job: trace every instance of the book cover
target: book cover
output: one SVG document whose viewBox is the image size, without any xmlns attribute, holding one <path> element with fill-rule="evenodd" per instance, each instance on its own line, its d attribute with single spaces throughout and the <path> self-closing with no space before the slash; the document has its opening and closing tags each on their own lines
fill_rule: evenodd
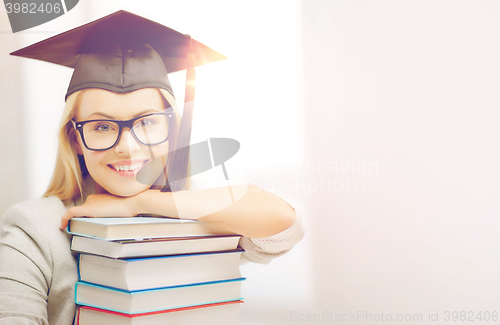
<svg viewBox="0 0 500 325">
<path fill-rule="evenodd" d="M 72 239 L 71 246 L 71 250 L 77 252 L 104 256 L 112 258 L 126 258 L 156 256 L 169 255 L 190 254 L 195 253 L 225 251 L 235 250 L 238 246 L 238 242 L 241 236 L 237 235 L 196 237 L 181 237 L 159 238 L 134 239 L 124 240 L 103 240 L 95 238 L 78 236 L 74 235 Z"/>
<path fill-rule="evenodd" d="M 70 219 L 67 229 L 68 233 L 75 235 L 91 237 L 107 240 L 118 240 L 148 238 L 173 237 L 198 236 L 210 236 L 235 235 L 235 233 L 210 223 L 194 220 L 177 219 L 164 217 L 133 217 L 91 218 L 79 217 Z"/>
<path fill-rule="evenodd" d="M 129 291 L 82 282 L 77 282 L 75 289 L 75 300 L 76 304 L 99 308 L 127 314 L 137 314 L 171 309 L 175 309 L 230 301 L 239 300 L 244 300 L 241 296 L 241 283 L 246 279 L 244 278 L 217 281 L 143 290 Z"/>
<path fill-rule="evenodd" d="M 94 255 L 80 254 L 78 261 L 79 280 L 82 281 L 130 291 L 196 283 L 234 279 L 241 277 L 239 265 L 242 249 L 225 252 L 216 252 L 166 256 L 148 257 L 121 259 L 115 259 Z"/>
<path fill-rule="evenodd" d="M 131 315 L 87 306 L 78 306 L 76 325 L 93 325 L 97 324 L 116 325 L 123 325 L 186 324 L 221 325 L 237 325 L 239 322 L 239 306 L 242 302 L 241 300 L 218 303 L 160 311 L 145 313 Z"/>
</svg>

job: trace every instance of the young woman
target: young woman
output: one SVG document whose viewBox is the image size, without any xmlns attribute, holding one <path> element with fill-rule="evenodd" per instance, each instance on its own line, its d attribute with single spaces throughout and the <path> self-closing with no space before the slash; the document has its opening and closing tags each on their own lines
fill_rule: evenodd
<svg viewBox="0 0 500 325">
<path fill-rule="evenodd" d="M 232 191 L 245 193 L 232 204 L 221 208 L 219 202 L 226 201 L 228 189 L 224 187 L 195 191 L 188 188 L 174 192 L 162 192 L 138 181 L 136 175 L 156 157 L 167 156 L 166 171 L 173 163 L 168 153 L 177 146 L 181 122 L 166 74 L 154 75 L 170 63 L 166 59 L 157 59 L 169 49 L 157 50 L 161 41 L 155 40 L 141 41 L 147 37 L 137 31 L 153 29 L 158 33 L 158 25 L 134 15 L 120 12 L 97 21 L 101 25 L 90 25 L 92 29 L 85 29 L 89 24 L 27 48 L 37 53 L 57 51 L 58 61 L 64 50 L 59 46 L 69 39 L 74 43 L 75 33 L 83 36 L 77 47 L 75 63 L 70 63 L 75 69 L 68 92 L 60 128 L 58 155 L 54 175 L 44 198 L 21 203 L 11 208 L 2 219 L 0 241 L 0 324 L 73 324 L 75 311 L 74 289 L 77 278 L 76 254 L 69 251 L 71 237 L 65 230 L 68 220 L 76 216 L 95 217 L 118 216 L 130 217 L 146 213 L 174 217 L 189 217 L 212 223 L 242 235 L 239 245 L 246 250 L 242 259 L 265 263 L 289 250 L 304 236 L 300 216 L 292 202 L 278 193 L 265 190 L 253 185 L 232 186 Z M 159 165 L 149 172 L 161 174 L 164 166 Z M 110 33 L 103 41 L 102 29 Z M 111 44 L 118 39 L 120 44 Z M 125 33 L 127 37 L 119 38 Z"/>
</svg>

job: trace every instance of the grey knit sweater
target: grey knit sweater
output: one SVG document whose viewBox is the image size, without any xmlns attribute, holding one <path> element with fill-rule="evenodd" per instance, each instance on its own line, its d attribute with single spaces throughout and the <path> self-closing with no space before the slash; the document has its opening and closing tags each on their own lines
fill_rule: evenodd
<svg viewBox="0 0 500 325">
<path fill-rule="evenodd" d="M 59 229 L 61 217 L 69 207 L 56 197 L 49 197 L 23 202 L 11 207 L 2 219 L 0 234 L 0 325 L 23 325 L 32 324 L 69 325 L 73 324 L 76 308 L 74 301 L 75 284 L 78 279 L 76 259 L 77 254 L 69 251 L 71 235 Z M 269 263 L 272 259 L 289 251 L 304 235 L 301 216 L 293 202 L 279 193 L 270 191 L 284 199 L 295 209 L 297 217 L 293 226 L 275 235 L 266 238 L 254 239 L 242 237 L 239 245 L 246 250 L 241 260 L 263 263 Z"/>
</svg>

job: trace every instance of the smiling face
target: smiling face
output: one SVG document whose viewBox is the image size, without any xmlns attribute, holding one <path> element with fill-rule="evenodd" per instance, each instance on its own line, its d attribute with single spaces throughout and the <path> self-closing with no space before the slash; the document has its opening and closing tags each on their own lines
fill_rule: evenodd
<svg viewBox="0 0 500 325">
<path fill-rule="evenodd" d="M 119 141 L 113 148 L 103 151 L 92 151 L 85 147 L 79 134 L 77 138 L 77 152 L 83 155 L 87 169 L 96 184 L 96 193 L 108 193 L 120 196 L 132 196 L 147 190 L 150 186 L 137 182 L 135 176 L 140 169 L 154 157 L 158 157 L 167 153 L 169 141 L 153 146 L 146 146 L 136 141 L 128 128 L 124 128 Z M 156 88 L 144 88 L 129 93 L 121 94 L 99 89 L 87 89 L 83 95 L 74 120 L 80 122 L 99 119 L 128 120 L 145 115 L 165 110 L 163 99 Z M 107 126 L 99 126 L 99 131 L 107 130 Z M 158 174 L 162 171 L 160 167 Z"/>
</svg>

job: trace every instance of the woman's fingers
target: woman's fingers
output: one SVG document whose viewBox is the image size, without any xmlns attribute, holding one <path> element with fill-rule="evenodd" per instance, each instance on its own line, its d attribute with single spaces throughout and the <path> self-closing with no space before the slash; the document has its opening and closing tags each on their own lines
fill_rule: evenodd
<svg viewBox="0 0 500 325">
<path fill-rule="evenodd" d="M 78 215 L 78 207 L 73 207 L 69 209 L 68 209 L 61 219 L 61 224 L 60 229 L 62 229 L 62 230 L 66 228 L 70 219 L 77 216 L 81 216 L 82 215 Z"/>
<path fill-rule="evenodd" d="M 132 208 L 132 201 L 134 197 L 119 197 L 108 194 L 95 194 L 88 197 L 83 205 L 72 207 L 62 216 L 60 229 L 65 229 L 67 226 L 70 219 L 74 217 L 132 217 L 136 215 Z"/>
</svg>

